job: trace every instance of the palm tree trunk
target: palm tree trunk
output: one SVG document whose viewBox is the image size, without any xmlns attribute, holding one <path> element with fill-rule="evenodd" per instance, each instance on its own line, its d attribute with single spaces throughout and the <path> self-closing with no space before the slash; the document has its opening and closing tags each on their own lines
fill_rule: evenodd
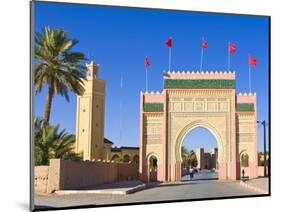
<svg viewBox="0 0 281 212">
<path fill-rule="evenodd" d="M 52 104 L 52 100 L 54 93 L 54 89 L 50 86 L 49 85 L 48 94 L 46 100 L 45 106 L 44 117 L 44 124 L 48 124 L 49 123 L 51 108 Z"/>
</svg>

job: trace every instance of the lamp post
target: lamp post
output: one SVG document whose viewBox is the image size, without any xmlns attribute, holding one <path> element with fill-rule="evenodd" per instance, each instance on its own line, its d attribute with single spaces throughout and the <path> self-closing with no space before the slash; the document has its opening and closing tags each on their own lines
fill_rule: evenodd
<svg viewBox="0 0 281 212">
<path fill-rule="evenodd" d="M 264 158 L 264 177 L 267 177 L 266 166 L 266 121 L 264 120 L 262 121 L 257 121 L 257 123 L 261 123 L 263 125 L 264 137 L 264 156 L 263 154 Z"/>
</svg>

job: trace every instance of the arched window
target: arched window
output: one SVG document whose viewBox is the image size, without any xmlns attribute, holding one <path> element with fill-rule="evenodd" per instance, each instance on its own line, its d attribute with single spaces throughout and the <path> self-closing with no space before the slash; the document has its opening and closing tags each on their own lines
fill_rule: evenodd
<svg viewBox="0 0 281 212">
<path fill-rule="evenodd" d="M 119 155 L 115 154 L 116 155 L 113 155 L 111 160 L 115 161 L 116 162 L 120 162 L 121 159 Z"/>
<path fill-rule="evenodd" d="M 136 154 L 133 158 L 133 162 L 138 164 L 139 162 L 139 156 L 137 155 Z"/>
<path fill-rule="evenodd" d="M 249 157 L 247 153 L 243 153 L 241 156 L 241 166 L 244 167 L 248 167 L 249 165 Z"/>
<path fill-rule="evenodd" d="M 123 161 L 124 162 L 126 162 L 127 163 L 131 161 L 130 156 L 126 154 L 125 156 L 124 154 Z"/>
</svg>

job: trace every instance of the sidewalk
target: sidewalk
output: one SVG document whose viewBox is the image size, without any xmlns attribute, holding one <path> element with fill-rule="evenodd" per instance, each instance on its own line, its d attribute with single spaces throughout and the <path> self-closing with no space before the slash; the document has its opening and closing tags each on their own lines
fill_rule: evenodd
<svg viewBox="0 0 281 212">
<path fill-rule="evenodd" d="M 104 194 L 121 195 L 125 195 L 129 194 L 142 190 L 146 188 L 146 186 L 143 182 L 139 181 L 127 181 L 125 182 L 121 182 L 108 184 L 96 186 L 92 188 L 87 189 L 75 190 L 60 190 L 55 192 L 55 194 L 59 195 L 76 194 Z"/>
<path fill-rule="evenodd" d="M 258 178 L 244 181 L 240 181 L 240 185 L 249 189 L 251 189 L 259 193 L 264 194 L 268 194 L 269 190 L 269 182 L 267 176 L 266 178 L 262 177 L 264 178 Z"/>
</svg>

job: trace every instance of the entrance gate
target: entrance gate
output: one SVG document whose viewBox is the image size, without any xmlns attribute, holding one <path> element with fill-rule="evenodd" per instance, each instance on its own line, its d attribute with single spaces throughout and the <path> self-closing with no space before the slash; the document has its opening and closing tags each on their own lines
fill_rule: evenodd
<svg viewBox="0 0 281 212">
<path fill-rule="evenodd" d="M 214 136 L 218 143 L 218 158 L 219 180 L 234 180 L 240 178 L 240 153 L 246 153 L 249 157 L 248 175 L 251 179 L 257 177 L 257 140 L 256 117 L 256 94 L 242 94 L 236 95 L 235 84 L 235 73 L 229 72 L 208 72 L 204 73 L 184 72 L 168 72 L 163 76 L 164 84 L 164 89 L 161 93 L 157 92 L 141 93 L 140 99 L 140 172 L 142 180 L 149 181 L 149 160 L 151 155 L 157 156 L 157 181 L 181 181 L 181 148 L 184 137 L 193 129 L 199 127 L 207 128 Z"/>
</svg>

